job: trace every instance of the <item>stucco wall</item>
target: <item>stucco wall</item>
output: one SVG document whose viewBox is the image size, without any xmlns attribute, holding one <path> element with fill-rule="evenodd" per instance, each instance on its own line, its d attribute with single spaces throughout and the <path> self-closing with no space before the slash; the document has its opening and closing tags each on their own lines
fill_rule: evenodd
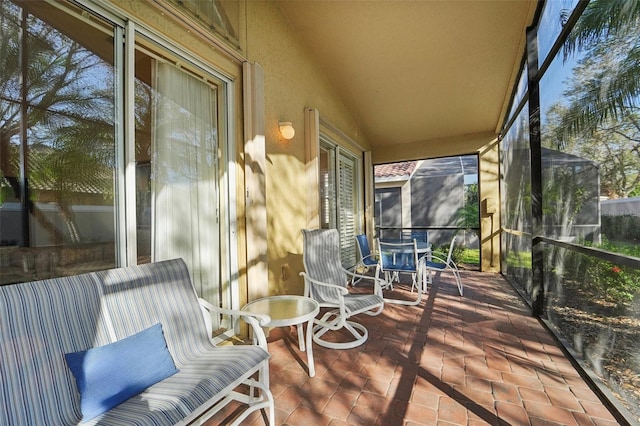
<svg viewBox="0 0 640 426">
<path fill-rule="evenodd" d="M 319 71 L 313 60 L 313 52 L 307 51 L 299 39 L 291 30 L 289 23 L 280 14 L 277 2 L 249 1 L 247 5 L 247 18 L 246 51 L 248 60 L 260 64 L 264 70 L 266 149 L 267 162 L 266 185 L 268 224 L 268 251 L 269 289 L 270 294 L 289 293 L 302 294 L 303 283 L 298 273 L 302 271 L 302 239 L 301 230 L 306 226 L 307 192 L 312 191 L 317 192 L 317 188 L 308 188 L 305 180 L 304 111 L 305 107 L 317 108 L 322 116 L 359 144 L 366 145 L 355 122 L 324 75 Z M 279 137 L 278 121 L 291 121 L 296 129 L 296 136 L 287 142 Z"/>
<path fill-rule="evenodd" d="M 265 134 L 266 146 L 266 182 L 268 283 L 249 283 L 258 286 L 268 285 L 268 294 L 302 293 L 303 284 L 298 274 L 302 269 L 302 238 L 300 230 L 307 226 L 307 194 L 318 189 L 307 187 L 305 161 L 304 128 L 305 108 L 316 108 L 321 116 L 358 144 L 372 151 L 372 161 L 378 163 L 480 152 L 480 198 L 498 198 L 497 147 L 492 148 L 493 134 L 464 135 L 440 141 L 418 142 L 400 147 L 370 147 L 362 135 L 356 122 L 326 77 L 315 64 L 313 52 L 307 50 L 286 19 L 281 15 L 277 1 L 243 1 L 241 5 L 240 49 L 219 49 L 200 31 L 185 31 L 185 26 L 159 11 L 156 2 L 138 2 L 111 0 L 141 20 L 199 56 L 213 67 L 222 71 L 237 82 L 233 96 L 236 101 L 235 117 L 238 151 L 236 159 L 238 187 L 236 193 L 238 204 L 240 281 L 245 283 L 246 253 L 244 247 L 244 179 L 242 89 L 242 61 L 255 62 L 264 69 Z M 494 217 L 494 236 L 489 236 L 488 217 L 481 216 L 483 270 L 494 270 L 489 266 L 489 242 L 499 243 L 497 213 Z M 278 131 L 278 121 L 291 121 L 296 129 L 296 136 L 290 141 L 281 140 Z M 494 257 L 499 256 L 499 247 L 494 245 Z"/>
</svg>

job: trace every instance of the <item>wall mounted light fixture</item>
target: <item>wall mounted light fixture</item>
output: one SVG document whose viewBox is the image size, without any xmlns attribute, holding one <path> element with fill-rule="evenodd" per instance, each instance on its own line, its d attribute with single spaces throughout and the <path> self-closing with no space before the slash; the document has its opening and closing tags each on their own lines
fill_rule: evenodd
<svg viewBox="0 0 640 426">
<path fill-rule="evenodd" d="M 288 140 L 292 139 L 295 135 L 295 130 L 291 122 L 279 122 L 279 127 L 280 133 L 284 139 Z"/>
</svg>

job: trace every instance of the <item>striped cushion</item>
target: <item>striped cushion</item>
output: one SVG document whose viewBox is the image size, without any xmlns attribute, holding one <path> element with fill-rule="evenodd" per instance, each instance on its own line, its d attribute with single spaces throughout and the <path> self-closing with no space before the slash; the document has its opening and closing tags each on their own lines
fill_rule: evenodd
<svg viewBox="0 0 640 426">
<path fill-rule="evenodd" d="M 337 229 L 316 229 L 312 230 L 303 230 L 304 243 L 303 254 L 303 260 L 306 273 L 313 279 L 326 283 L 337 285 L 342 287 L 346 287 L 348 280 L 347 274 L 342 269 L 341 264 L 339 246 L 339 235 Z M 339 296 L 336 290 L 322 286 L 313 286 L 311 297 L 320 302 L 334 302 Z"/>
<path fill-rule="evenodd" d="M 168 348 L 179 370 L 184 363 L 193 359 L 193 353 L 201 352 L 210 345 L 197 296 L 190 280 L 188 269 L 182 260 L 170 260 L 132 267 L 96 272 L 103 294 L 103 302 L 110 314 L 116 341 L 161 322 Z"/>
<path fill-rule="evenodd" d="M 111 343 L 158 323 L 162 324 L 168 348 L 180 372 L 156 384 L 110 411 L 92 420 L 89 424 L 131 424 L 133 418 L 141 418 L 138 424 L 161 425 L 173 424 L 211 398 L 221 398 L 220 391 L 232 388 L 270 356 L 267 352 L 256 346 L 216 347 L 209 341 L 195 291 L 191 284 L 188 271 L 182 260 L 172 260 L 156 263 L 91 273 L 82 275 L 0 287 L 0 425 L 52 425 L 77 424 L 81 418 L 79 398 L 74 379 L 64 360 L 64 354 Z"/>
<path fill-rule="evenodd" d="M 82 275 L 73 277 L 53 279 L 46 281 L 0 286 L 0 373 L 2 390 L 0 394 L 0 425 L 53 425 L 76 424 L 80 418 L 79 399 L 74 379 L 65 362 L 63 354 L 105 344 L 110 342 L 103 318 L 99 289 L 95 283 L 95 276 Z"/>
<path fill-rule="evenodd" d="M 344 295 L 345 307 L 350 316 L 354 315 L 358 313 L 366 311 L 371 310 L 373 306 L 381 303 L 381 299 L 380 296 L 373 294 L 348 294 Z"/>
<path fill-rule="evenodd" d="M 140 425 L 172 425 L 182 419 L 225 389 L 229 390 L 237 386 L 238 378 L 243 377 L 261 362 L 269 357 L 268 353 L 256 346 L 215 347 L 211 345 L 207 351 L 194 355 L 194 359 L 183 365 L 178 373 L 152 386 L 143 392 L 111 410 L 107 413 L 83 424 L 90 425 L 98 424 L 119 426 L 125 424 L 131 424 L 131 420 L 134 416 Z"/>
</svg>

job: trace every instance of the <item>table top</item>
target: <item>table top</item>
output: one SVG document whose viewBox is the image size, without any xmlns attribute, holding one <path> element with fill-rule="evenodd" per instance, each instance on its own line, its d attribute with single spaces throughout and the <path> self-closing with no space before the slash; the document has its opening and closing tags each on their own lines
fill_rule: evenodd
<svg viewBox="0 0 640 426">
<path fill-rule="evenodd" d="M 308 321 L 316 316 L 319 311 L 319 303 L 308 297 L 293 295 L 277 295 L 257 299 L 243 306 L 242 310 L 248 312 L 258 314 L 265 314 L 270 316 L 271 320 L 266 326 L 273 327 L 292 325 L 299 324 Z"/>
<path fill-rule="evenodd" d="M 416 247 L 418 253 L 425 253 L 431 251 L 431 244 L 427 243 L 428 242 L 416 240 Z M 408 244 L 413 242 L 413 240 L 405 239 L 381 239 L 380 241 L 381 243 L 400 244 Z"/>
</svg>

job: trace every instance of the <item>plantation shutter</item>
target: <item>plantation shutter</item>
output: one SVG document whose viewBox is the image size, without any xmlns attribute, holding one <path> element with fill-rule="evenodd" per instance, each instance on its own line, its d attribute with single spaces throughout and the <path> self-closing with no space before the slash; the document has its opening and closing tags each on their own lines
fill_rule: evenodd
<svg viewBox="0 0 640 426">
<path fill-rule="evenodd" d="M 357 164 L 354 158 L 346 155 L 343 151 L 340 151 L 338 163 L 338 210 L 339 216 L 338 220 L 339 226 L 341 253 L 341 261 L 344 267 L 350 267 L 356 265 L 356 247 L 355 237 L 356 233 L 357 203 Z"/>
</svg>

